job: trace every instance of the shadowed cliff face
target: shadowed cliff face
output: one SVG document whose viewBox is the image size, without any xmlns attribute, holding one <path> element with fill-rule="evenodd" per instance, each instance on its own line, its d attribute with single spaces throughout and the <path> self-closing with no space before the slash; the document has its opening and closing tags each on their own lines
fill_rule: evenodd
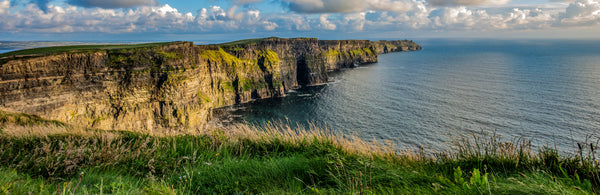
<svg viewBox="0 0 600 195">
<path fill-rule="evenodd" d="M 311 85 L 327 82 L 328 72 L 356 66 L 362 64 L 376 62 L 378 53 L 421 49 L 416 45 L 405 41 L 375 42 L 356 40 L 329 41 L 306 38 L 290 39 L 269 38 L 242 42 L 236 42 L 219 45 L 208 45 L 196 46 L 189 42 L 177 42 L 159 46 L 106 50 L 75 51 L 39 56 L 16 56 L 2 59 L 0 67 L 0 109 L 13 112 L 22 112 L 79 125 L 107 129 L 130 129 L 151 131 L 158 128 L 179 129 L 201 128 L 211 116 L 212 108 L 264 98 L 283 96 L 285 91 L 305 85 Z M 382 49 L 377 45 L 382 45 L 387 48 Z"/>
</svg>

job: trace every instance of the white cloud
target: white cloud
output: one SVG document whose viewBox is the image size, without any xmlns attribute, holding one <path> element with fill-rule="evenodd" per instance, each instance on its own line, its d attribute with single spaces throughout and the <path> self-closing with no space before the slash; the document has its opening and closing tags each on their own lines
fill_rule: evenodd
<svg viewBox="0 0 600 195">
<path fill-rule="evenodd" d="M 504 29 L 536 29 L 549 28 L 551 23 L 555 19 L 549 14 L 540 9 L 520 9 L 516 8 L 505 17 L 503 22 L 506 24 L 510 24 L 512 26 L 508 26 Z M 501 22 L 496 22 L 499 23 Z"/>
<path fill-rule="evenodd" d="M 344 13 L 361 12 L 370 10 L 389 11 L 409 11 L 414 1 L 410 0 L 281 0 L 287 5 L 286 7 L 293 11 L 300 13 Z"/>
<path fill-rule="evenodd" d="M 403 12 L 412 10 L 412 5 L 413 7 L 414 2 L 410 1 L 403 1 L 395 0 L 397 1 L 389 0 L 371 0 L 367 2 L 369 6 L 369 9 L 382 11 L 386 11 Z"/>
<path fill-rule="evenodd" d="M 479 11 L 474 13 L 478 16 L 473 16 L 474 12 L 465 7 L 458 7 L 454 8 L 446 8 L 442 9 L 440 16 L 433 17 L 434 22 L 436 26 L 451 26 L 455 28 L 469 28 L 475 24 L 477 18 L 486 17 L 487 13 L 484 11 Z"/>
<path fill-rule="evenodd" d="M 263 21 L 262 24 L 263 28 L 268 31 L 276 30 L 275 29 L 279 26 L 275 23 L 267 21 Z"/>
<path fill-rule="evenodd" d="M 242 20 L 244 17 L 244 13 L 240 12 L 236 13 L 238 8 L 238 5 L 235 5 L 230 8 L 229 8 L 227 12 L 227 17 L 228 15 L 229 19 L 238 20 Z"/>
<path fill-rule="evenodd" d="M 319 27 L 326 30 L 334 30 L 338 27 L 337 26 L 328 20 L 329 15 L 327 14 L 321 14 L 319 20 L 320 22 Z"/>
<path fill-rule="evenodd" d="M 546 11 L 542 9 L 530 8 L 515 8 L 500 12 L 497 9 L 490 12 L 485 8 L 474 9 L 470 7 L 461 6 L 457 7 L 445 7 L 439 8 L 426 6 L 425 3 L 421 4 L 417 3 L 413 11 L 404 13 L 390 12 L 381 12 L 367 13 L 366 18 L 366 23 L 364 29 L 368 29 L 372 31 L 389 31 L 394 30 L 413 31 L 415 30 L 429 32 L 460 31 L 488 32 L 493 31 L 527 30 L 536 29 L 545 29 L 552 28 L 552 24 L 555 20 L 554 10 L 550 11 Z"/>
<path fill-rule="evenodd" d="M 413 11 L 409 12 L 381 12 L 367 13 L 366 18 L 366 23 L 367 29 L 383 30 L 387 30 L 391 29 L 395 30 L 410 29 L 421 29 L 430 28 L 431 23 L 430 14 L 435 10 L 426 6 L 424 2 L 416 2 L 413 6 Z"/>
<path fill-rule="evenodd" d="M 600 25 L 600 3 L 596 0 L 580 0 L 570 3 L 564 3 L 563 8 L 523 6 L 514 9 L 507 6 L 490 8 L 462 6 L 442 7 L 431 6 L 428 2 L 415 0 L 405 5 L 401 3 L 406 1 L 376 0 L 358 1 L 343 1 L 358 3 L 354 5 L 342 6 L 337 10 L 329 10 L 336 13 L 318 15 L 299 13 L 264 13 L 258 8 L 251 6 L 235 5 L 224 8 L 217 6 L 202 8 L 196 13 L 184 13 L 166 4 L 159 6 L 141 6 L 136 8 L 122 9 L 87 8 L 69 5 L 60 6 L 48 5 L 44 11 L 32 3 L 18 9 L 7 0 L 0 0 L 0 32 L 59 33 L 83 32 L 120 33 L 132 32 L 153 33 L 195 33 L 208 32 L 212 33 L 231 32 L 266 32 L 273 31 L 304 32 L 320 29 L 339 32 L 390 32 L 407 31 L 430 32 L 461 31 L 482 32 L 545 29 L 553 29 Z M 327 10 L 327 3 L 336 2 L 332 0 L 294 0 L 294 2 L 312 6 L 317 9 Z M 410 11 L 393 11 L 402 8 Z M 376 6 L 384 6 L 387 12 Z M 365 10 L 346 13 L 349 10 Z M 398 9 L 393 7 L 397 4 Z"/>
<path fill-rule="evenodd" d="M 126 8 L 140 6 L 158 6 L 159 2 L 156 0 L 67 0 L 67 3 L 76 6 L 88 7 L 111 8 Z"/>
<path fill-rule="evenodd" d="M 366 18 L 366 12 L 362 12 L 358 13 L 347 14 L 344 16 L 344 20 L 343 23 L 349 27 L 351 29 L 355 31 L 361 31 L 365 28 L 364 27 L 366 21 L 365 16 Z"/>
<path fill-rule="evenodd" d="M 499 30 L 518 30 L 535 29 L 548 28 L 554 19 L 548 14 L 539 9 L 522 9 L 514 8 L 511 12 L 500 14 L 490 14 L 485 10 L 472 10 L 465 7 L 449 7 L 441 9 L 438 15 L 431 17 L 433 22 L 432 29 L 439 29 L 462 30 L 490 31 Z"/>
<path fill-rule="evenodd" d="M 426 1 L 435 6 L 468 6 L 487 5 L 504 5 L 511 1 L 509 0 L 428 0 Z"/>
<path fill-rule="evenodd" d="M 10 1 L 4 1 L 0 2 L 0 14 L 5 14 L 5 13 L 9 12 L 10 5 Z"/>
<path fill-rule="evenodd" d="M 152 12 L 154 12 L 162 15 L 163 16 L 167 15 L 168 14 L 179 14 L 177 9 L 173 8 L 167 4 L 166 5 L 156 8 L 152 8 Z"/>
<path fill-rule="evenodd" d="M 297 17 L 293 17 L 289 18 L 289 21 L 292 21 L 296 30 L 305 31 L 311 30 L 312 29 L 311 26 L 307 20 L 303 17 L 295 16 Z"/>
<path fill-rule="evenodd" d="M 250 10 L 246 13 L 254 18 L 259 18 L 260 16 L 260 11 L 258 10 Z"/>
<path fill-rule="evenodd" d="M 596 25 L 600 24 L 600 2 L 593 0 L 577 0 L 569 5 L 564 12 L 559 14 L 558 21 L 558 25 L 563 26 L 585 26 Z"/>
<path fill-rule="evenodd" d="M 61 6 L 49 5 L 45 11 L 41 10 L 36 4 L 29 4 L 24 8 L 11 13 L 10 8 L 10 1 L 4 0 L 0 2 L 0 29 L 5 32 L 28 32 L 51 33 L 90 32 L 115 33 L 138 32 L 179 33 L 214 32 L 224 32 L 245 29 L 252 31 L 261 30 L 275 30 L 279 24 L 260 18 L 260 10 L 237 11 L 237 7 L 231 8 L 226 11 L 217 6 L 201 9 L 195 17 L 193 13 L 183 13 L 167 4 L 160 6 L 144 6 L 133 9 L 82 8 L 70 5 Z M 246 15 L 252 16 L 244 19 Z"/>
<path fill-rule="evenodd" d="M 219 20 L 226 19 L 227 13 L 219 6 L 210 6 L 210 10 L 213 14 L 212 15 L 212 19 L 217 20 Z"/>
<path fill-rule="evenodd" d="M 277 14 L 266 14 L 263 19 L 267 19 L 279 25 L 279 29 L 283 31 L 283 30 L 290 31 L 308 31 L 314 29 L 310 26 L 317 26 L 320 24 L 305 15 L 299 14 L 290 13 L 288 14 L 283 15 Z"/>
</svg>

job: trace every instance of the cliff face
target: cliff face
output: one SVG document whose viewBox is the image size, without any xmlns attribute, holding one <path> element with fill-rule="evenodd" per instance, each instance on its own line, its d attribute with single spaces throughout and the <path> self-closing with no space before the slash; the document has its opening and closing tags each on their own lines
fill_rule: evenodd
<svg viewBox="0 0 600 195">
<path fill-rule="evenodd" d="M 417 44 L 412 41 L 406 40 L 401 40 L 403 41 L 398 40 L 388 41 L 382 40 L 380 41 L 376 41 L 372 42 L 376 49 L 377 53 L 382 54 L 393 52 L 409 51 L 422 50 L 421 46 Z"/>
<path fill-rule="evenodd" d="M 208 105 L 198 99 L 195 93 L 200 85 L 200 79 L 203 72 L 196 64 L 199 60 L 192 43 L 181 42 L 158 47 L 82 52 L 72 52 L 11 60 L 0 66 L 1 77 L 0 86 L 0 104 L 3 110 L 33 114 L 74 124 L 109 129 L 138 129 L 151 130 L 157 127 L 177 127 L 202 125 L 204 119 L 209 116 Z"/>
<path fill-rule="evenodd" d="M 219 45 L 209 45 L 197 46 L 189 42 L 178 42 L 157 46 L 122 49 L 78 51 L 38 56 L 15 57 L 2 59 L 5 63 L 0 66 L 0 109 L 8 111 L 34 114 L 47 118 L 85 126 L 108 129 L 131 129 L 151 131 L 158 128 L 185 129 L 201 127 L 211 116 L 212 108 L 264 98 L 283 96 L 285 91 L 305 85 L 311 85 L 327 82 L 327 72 L 377 61 L 377 53 L 409 50 L 421 48 L 404 42 L 373 42 L 358 40 L 326 41 L 309 38 L 288 39 L 268 38 L 243 42 L 235 42 Z M 377 44 L 386 46 L 387 49 L 380 49 Z"/>
</svg>

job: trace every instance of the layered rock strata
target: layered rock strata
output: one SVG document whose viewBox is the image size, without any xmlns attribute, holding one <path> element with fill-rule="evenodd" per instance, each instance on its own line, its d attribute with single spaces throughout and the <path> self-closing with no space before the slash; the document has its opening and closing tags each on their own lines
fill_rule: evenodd
<svg viewBox="0 0 600 195">
<path fill-rule="evenodd" d="M 213 108 L 264 98 L 283 96 L 285 91 L 302 86 L 327 82 L 329 72 L 364 64 L 377 62 L 377 53 L 417 50 L 419 46 L 410 41 L 384 41 L 372 42 L 364 40 L 319 40 L 312 38 L 283 39 L 278 37 L 264 39 L 246 40 L 216 45 L 195 45 L 190 42 L 174 42 L 161 45 L 115 49 L 81 50 L 41 55 L 13 56 L 0 59 L 0 110 L 38 115 L 42 117 L 79 125 L 104 129 L 131 129 L 149 131 L 160 129 L 186 129 L 202 127 L 211 116 Z"/>
</svg>

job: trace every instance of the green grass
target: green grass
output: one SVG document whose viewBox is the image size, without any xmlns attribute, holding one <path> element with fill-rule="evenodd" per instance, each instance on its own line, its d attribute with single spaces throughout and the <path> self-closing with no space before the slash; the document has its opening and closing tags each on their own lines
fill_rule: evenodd
<svg viewBox="0 0 600 195">
<path fill-rule="evenodd" d="M 228 47 L 228 49 L 235 50 L 239 50 L 242 49 L 237 46 L 244 46 L 250 44 L 257 43 L 267 39 L 285 39 L 287 38 L 272 37 L 269 37 L 265 38 L 247 39 L 235 41 L 218 44 L 216 45 L 223 47 Z M 296 38 L 290 38 L 293 40 L 316 40 L 316 38 L 309 38 L 300 37 Z"/>
<path fill-rule="evenodd" d="M 103 45 L 78 45 L 66 46 L 46 47 L 27 49 L 9 52 L 0 54 L 0 58 L 15 56 L 30 55 L 44 55 L 49 54 L 66 52 L 75 51 L 89 51 L 104 50 L 127 49 L 143 47 L 150 47 L 159 46 L 176 43 L 178 42 L 160 42 L 158 43 L 132 44 L 125 44 Z"/>
<path fill-rule="evenodd" d="M 0 111 L 0 128 L 5 125 L 10 124 L 14 124 L 23 126 L 38 125 L 49 125 L 64 126 L 65 124 L 59 121 L 54 120 L 50 120 L 44 119 L 38 116 L 22 113 L 15 113 L 5 112 L 1 110 Z"/>
<path fill-rule="evenodd" d="M 374 53 L 371 49 L 367 48 L 360 48 L 362 49 L 351 50 L 350 53 L 352 55 L 362 55 L 366 53 L 366 54 L 371 55 Z"/>
<path fill-rule="evenodd" d="M 336 57 L 340 55 L 341 53 L 340 51 L 336 49 L 331 49 L 333 50 L 329 50 L 325 53 L 325 57 L 326 56 Z"/>
<path fill-rule="evenodd" d="M 248 39 L 229 42 L 218 44 L 220 46 L 225 46 L 223 47 L 231 46 L 248 45 L 248 44 L 257 43 L 262 41 L 266 39 L 273 38 L 277 39 L 279 37 L 269 37 L 267 38 Z"/>
<path fill-rule="evenodd" d="M 300 128 L 272 124 L 263 126 L 239 125 L 224 129 L 213 129 L 185 133 L 147 134 L 124 131 L 93 130 L 49 124 L 5 124 L 0 135 L 0 193 L 9 194 L 104 194 L 232 194 L 236 193 L 305 194 L 530 194 L 596 194 L 600 185 L 598 181 L 598 163 L 593 160 L 593 152 L 582 147 L 582 155 L 562 156 L 549 148 L 534 152 L 525 140 L 506 142 L 494 135 L 483 135 L 458 141 L 453 150 L 431 156 L 418 152 L 400 152 L 391 147 L 369 143 L 356 138 L 347 139 L 314 127 Z M 36 125 L 42 129 L 29 130 Z"/>
<path fill-rule="evenodd" d="M 243 65 L 244 63 L 241 59 L 228 53 L 221 48 L 218 48 L 218 50 L 212 50 L 206 49 L 208 50 L 202 50 L 200 53 L 202 57 L 202 58 L 207 59 L 213 62 L 221 63 L 231 65 L 234 67 Z"/>
<path fill-rule="evenodd" d="M 263 80 L 265 79 L 261 79 L 255 80 L 251 78 L 240 78 L 239 81 L 242 90 L 245 91 L 249 91 L 261 89 L 268 87 L 266 81 Z"/>
<path fill-rule="evenodd" d="M 176 60 L 179 59 L 184 58 L 184 56 L 174 52 L 157 51 L 158 54 L 162 55 L 163 58 L 168 59 L 172 59 Z"/>
<path fill-rule="evenodd" d="M 255 53 L 256 53 L 258 57 L 258 61 L 257 63 L 261 64 L 270 70 L 272 70 L 277 66 L 278 66 L 280 61 L 277 53 L 271 50 L 256 50 Z"/>
</svg>

